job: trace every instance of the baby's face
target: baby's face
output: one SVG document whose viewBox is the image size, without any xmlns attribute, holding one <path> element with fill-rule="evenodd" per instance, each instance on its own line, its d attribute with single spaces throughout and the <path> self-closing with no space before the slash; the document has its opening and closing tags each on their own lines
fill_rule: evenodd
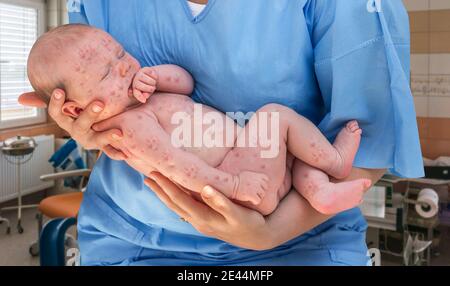
<svg viewBox="0 0 450 286">
<path fill-rule="evenodd" d="M 89 104 L 95 100 L 100 100 L 106 105 L 98 121 L 111 117 L 122 112 L 127 108 L 138 102 L 131 96 L 131 86 L 134 76 L 140 68 L 138 61 L 125 51 L 121 45 L 117 42 L 108 34 L 99 30 L 94 30 L 89 32 L 80 43 L 64 56 L 64 66 L 61 73 L 67 80 L 66 88 L 68 93 L 68 100 L 63 108 L 63 112 L 76 118 L 86 107 Z"/>
</svg>

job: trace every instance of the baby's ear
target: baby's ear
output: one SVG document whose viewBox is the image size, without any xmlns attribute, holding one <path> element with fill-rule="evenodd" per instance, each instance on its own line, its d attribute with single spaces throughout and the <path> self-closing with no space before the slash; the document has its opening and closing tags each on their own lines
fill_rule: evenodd
<svg viewBox="0 0 450 286">
<path fill-rule="evenodd" d="M 64 104 L 62 108 L 62 113 L 73 118 L 78 118 L 81 113 L 83 112 L 83 108 L 82 108 L 75 102 L 69 101 Z"/>
</svg>

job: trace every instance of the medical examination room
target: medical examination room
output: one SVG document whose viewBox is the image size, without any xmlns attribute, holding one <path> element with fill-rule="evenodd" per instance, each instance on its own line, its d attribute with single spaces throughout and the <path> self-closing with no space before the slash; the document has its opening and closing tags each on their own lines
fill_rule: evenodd
<svg viewBox="0 0 450 286">
<path fill-rule="evenodd" d="M 41 0 L 0 0 L 0 266 L 401 266 L 450 266 L 450 0 Z"/>
</svg>

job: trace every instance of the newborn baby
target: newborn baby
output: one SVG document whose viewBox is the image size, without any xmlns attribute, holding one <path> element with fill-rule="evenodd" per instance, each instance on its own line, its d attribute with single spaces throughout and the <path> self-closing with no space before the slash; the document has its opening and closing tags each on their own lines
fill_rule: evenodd
<svg viewBox="0 0 450 286">
<path fill-rule="evenodd" d="M 187 144 L 181 147 L 172 146 L 171 135 L 177 127 L 173 120 L 175 114 L 184 114 L 193 119 L 196 105 L 188 96 L 193 90 L 194 81 L 187 71 L 175 65 L 165 65 L 141 68 L 137 60 L 127 53 L 120 44 L 105 32 L 85 25 L 67 25 L 55 29 L 42 36 L 34 45 L 28 61 L 28 76 L 33 87 L 40 96 L 47 101 L 55 87 L 64 89 L 67 95 L 63 110 L 66 115 L 77 118 L 87 105 L 94 100 L 104 101 L 105 107 L 98 124 L 93 127 L 96 132 L 118 127 L 124 134 L 124 140 L 112 146 L 126 154 L 128 164 L 143 174 L 158 171 L 188 190 L 202 190 L 207 184 L 220 191 L 229 198 L 237 201 L 266 215 L 271 213 L 293 185 L 320 212 L 332 214 L 354 207 L 361 201 L 363 193 L 371 184 L 370 180 L 362 179 L 340 183 L 330 183 L 329 176 L 339 179 L 347 177 L 351 171 L 353 160 L 359 146 L 361 131 L 356 121 L 349 122 L 340 132 L 332 146 L 310 121 L 288 108 L 277 104 L 269 104 L 258 110 L 243 129 L 226 115 L 202 104 L 202 115 L 213 112 L 224 122 L 221 126 L 233 126 L 235 136 L 225 136 L 223 128 L 208 129 L 210 138 L 223 138 L 223 147 L 200 147 Z M 277 155 L 270 157 L 260 156 L 267 147 L 250 130 L 261 124 L 271 125 L 275 116 L 280 124 L 268 135 L 273 137 L 278 131 Z M 293 174 L 288 170 L 294 157 L 317 169 L 306 168 L 298 170 Z M 238 146 L 236 142 L 252 142 L 254 146 Z M 188 143 L 195 141 L 194 134 Z"/>
</svg>

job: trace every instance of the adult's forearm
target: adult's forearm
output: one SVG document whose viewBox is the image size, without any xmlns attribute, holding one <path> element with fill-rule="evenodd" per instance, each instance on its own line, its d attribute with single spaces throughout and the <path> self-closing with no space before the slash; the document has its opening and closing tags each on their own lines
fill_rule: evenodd
<svg viewBox="0 0 450 286">
<path fill-rule="evenodd" d="M 267 222 L 269 226 L 271 239 L 273 248 L 284 243 L 307 232 L 332 217 L 332 216 L 321 214 L 312 207 L 307 200 L 300 195 L 296 190 L 292 190 L 280 203 L 277 209 L 274 213 L 267 217 Z M 353 168 L 350 176 L 345 179 L 339 181 L 343 181 L 352 180 L 360 178 L 366 178 L 371 179 L 373 183 L 377 182 L 386 171 L 383 169 L 367 169 Z M 337 182 L 338 180 L 333 180 Z"/>
</svg>

